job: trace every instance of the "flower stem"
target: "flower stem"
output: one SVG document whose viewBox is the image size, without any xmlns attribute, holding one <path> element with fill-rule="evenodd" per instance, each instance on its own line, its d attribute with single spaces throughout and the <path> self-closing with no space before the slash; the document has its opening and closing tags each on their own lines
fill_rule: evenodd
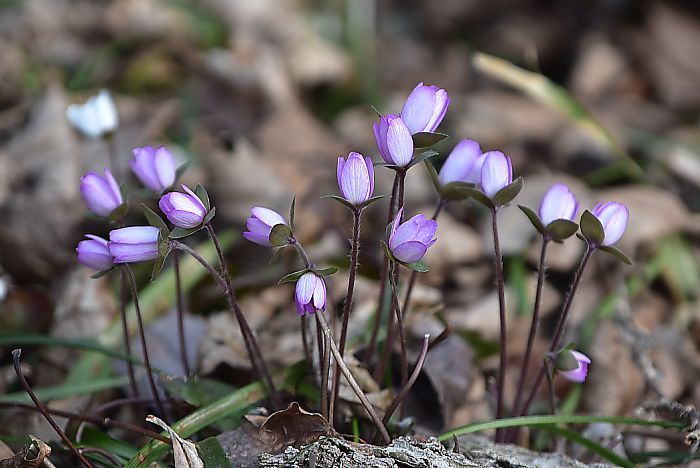
<svg viewBox="0 0 700 468">
<path fill-rule="evenodd" d="M 191 373 L 188 361 L 184 328 L 184 318 L 183 295 L 181 287 L 179 260 L 179 253 L 176 249 L 173 253 L 173 262 L 176 291 L 176 301 L 177 323 L 180 356 L 183 370 L 185 376 L 189 377 Z"/>
<path fill-rule="evenodd" d="M 347 337 L 347 333 L 354 292 L 354 288 L 357 271 L 360 246 L 361 210 L 356 208 L 353 212 L 353 224 L 351 248 L 349 278 L 348 281 L 347 292 L 342 313 L 342 321 L 339 345 L 340 356 L 344 356 Z M 336 362 L 333 375 L 333 380 L 329 410 L 330 423 L 335 420 L 335 405 L 338 395 L 340 377 L 338 363 Z"/>
<path fill-rule="evenodd" d="M 329 420 L 328 394 L 328 384 L 331 359 L 330 344 L 331 334 L 324 334 L 321 367 L 320 403 L 322 416 L 328 420 Z M 321 328 L 319 316 L 324 312 L 317 311 L 316 315 L 317 325 L 321 330 Z"/>
<path fill-rule="evenodd" d="M 138 297 L 138 292 L 136 282 L 133 273 L 128 264 L 123 264 L 124 271 L 128 279 L 137 320 L 138 330 L 142 348 L 144 364 L 145 369 L 149 386 L 158 411 L 162 415 L 166 415 L 156 387 L 154 379 L 146 342 L 142 317 Z"/>
<path fill-rule="evenodd" d="M 126 306 L 128 286 L 127 281 L 126 274 L 123 270 L 120 275 L 120 315 L 123 335 L 124 349 L 124 353 L 130 358 L 132 358 L 130 340 L 130 335 L 128 327 L 126 312 Z M 136 382 L 133 362 L 127 359 L 126 363 L 130 389 L 132 396 L 137 397 L 139 396 L 138 388 Z"/>
<path fill-rule="evenodd" d="M 574 297 L 578 289 L 584 271 L 595 249 L 588 245 L 586 250 L 576 271 L 569 291 L 565 299 L 564 305 L 556 326 L 555 332 L 549 352 L 554 352 L 559 348 L 560 344 Z M 543 364 L 538 374 L 524 406 L 521 410 L 516 413 L 521 416 L 527 413 L 533 401 L 537 391 L 545 375 L 545 369 Z"/>
<path fill-rule="evenodd" d="M 495 206 L 492 210 L 492 225 L 495 259 L 495 273 L 497 285 L 499 305 L 500 338 L 499 355 L 499 368 L 497 382 L 497 395 L 496 418 L 499 419 L 503 418 L 504 412 L 503 404 L 505 379 L 507 366 L 507 315 L 505 297 L 505 285 L 503 267 L 503 262 L 498 232 L 497 213 L 497 209 Z M 496 442 L 501 442 L 502 432 L 499 428 L 496 433 Z"/>
<path fill-rule="evenodd" d="M 398 273 L 398 266 L 394 261 L 395 267 L 395 274 L 391 276 L 392 301 L 392 305 L 395 312 L 398 334 L 399 334 L 401 366 L 400 370 L 401 380 L 401 387 L 402 389 L 406 387 L 408 382 L 408 369 L 407 348 L 405 331 L 403 325 L 403 315 L 400 306 L 399 306 L 397 281 Z M 403 412 L 404 408 L 402 405 L 400 413 L 402 417 L 404 416 Z"/>
<path fill-rule="evenodd" d="M 64 442 L 78 457 L 83 465 L 89 468 L 93 468 L 93 466 L 77 449 L 65 433 L 58 425 L 41 402 L 39 400 L 24 376 L 21 370 L 20 365 L 21 349 L 16 349 L 12 351 L 14 367 L 15 371 L 20 382 L 34 403 L 37 408 Z"/>
<path fill-rule="evenodd" d="M 410 300 L 415 283 L 417 278 L 418 272 L 412 269 L 407 287 L 402 308 L 403 314 L 405 314 L 408 312 L 410 304 Z M 433 215 L 431 219 L 436 220 L 444 207 L 447 201 L 446 199 L 440 198 Z"/>
<path fill-rule="evenodd" d="M 383 257 L 379 283 L 380 287 L 375 316 L 375 320 L 373 326 L 370 340 L 365 355 L 365 362 L 369 364 L 374 360 L 374 355 L 377 343 L 378 333 L 381 326 L 382 318 L 384 314 L 384 307 L 387 282 L 387 277 L 389 269 L 389 259 L 385 256 L 381 256 Z M 389 206 L 387 224 L 391 223 L 395 215 L 395 210 L 398 187 L 398 172 L 395 176 Z"/>
<path fill-rule="evenodd" d="M 545 272 L 545 265 L 546 253 L 549 241 L 548 237 L 543 237 L 542 245 L 539 262 L 538 276 L 532 318 L 527 345 L 522 364 L 515 402 L 513 406 L 513 411 L 518 411 L 522 401 L 525 383 L 528 376 L 532 351 L 536 335 L 539 328 L 541 299 L 544 284 Z"/>
<path fill-rule="evenodd" d="M 384 425 L 373 407 L 347 367 L 333 339 L 331 331 L 322 312 L 317 312 L 316 315 L 324 333 L 327 338 L 333 356 L 338 364 L 341 371 L 366 410 L 377 427 L 382 437 L 387 444 L 392 441 Z"/>
<path fill-rule="evenodd" d="M 313 362 L 307 336 L 308 332 L 308 323 L 306 320 L 306 315 L 300 317 L 301 323 L 301 327 L 302 342 L 304 353 L 305 359 L 307 363 L 310 367 L 313 367 Z"/>
<path fill-rule="evenodd" d="M 395 336 L 394 316 L 391 309 L 396 309 L 397 301 L 391 298 L 389 314 L 387 320 L 387 333 L 385 343 L 380 361 L 375 371 L 374 376 L 375 381 L 380 382 L 389 364 Z M 405 172 L 396 170 L 396 175 L 398 179 L 396 213 L 404 206 L 404 192 Z M 398 285 L 398 263 L 389 260 L 389 274 L 392 275 L 395 285 Z M 401 223 L 401 218 L 396 222 Z M 390 221 L 393 221 L 393 216 Z"/>
<path fill-rule="evenodd" d="M 205 226 L 215 248 L 220 264 L 220 275 L 223 281 L 224 290 L 231 309 L 237 321 L 251 362 L 259 378 L 263 379 L 268 387 L 273 399 L 277 398 L 275 387 L 270 374 L 264 361 L 256 339 L 246 319 L 241 310 L 227 270 L 224 255 L 215 232 L 211 223 L 207 223 Z"/>
<path fill-rule="evenodd" d="M 303 246 L 295 237 L 291 237 L 290 242 L 294 247 L 301 258 L 306 268 L 311 268 L 313 265 L 310 260 Z"/>
</svg>

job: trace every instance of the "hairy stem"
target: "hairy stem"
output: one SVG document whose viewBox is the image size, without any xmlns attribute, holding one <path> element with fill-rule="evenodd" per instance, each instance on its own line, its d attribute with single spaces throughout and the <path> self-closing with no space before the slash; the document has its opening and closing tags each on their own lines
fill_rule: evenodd
<svg viewBox="0 0 700 468">
<path fill-rule="evenodd" d="M 120 316 L 122 328 L 124 347 L 124 353 L 130 358 L 132 358 L 130 340 L 130 335 L 127 322 L 126 309 L 127 295 L 128 287 L 126 274 L 123 270 L 120 275 Z M 133 362 L 127 359 L 126 364 L 130 390 L 132 396 L 137 397 L 139 396 L 138 388 L 136 382 Z"/>
<path fill-rule="evenodd" d="M 497 395 L 496 418 L 499 419 L 503 418 L 504 413 L 503 400 L 504 387 L 507 367 L 507 315 L 505 297 L 505 285 L 503 267 L 503 262 L 498 232 L 497 213 L 497 208 L 492 208 L 492 225 L 495 259 L 495 274 L 497 285 L 499 305 L 500 338 L 499 355 L 499 368 L 497 382 Z M 502 432 L 499 428 L 496 433 L 496 442 L 501 442 Z"/>
<path fill-rule="evenodd" d="M 330 349 L 339 365 L 340 370 L 343 374 L 351 387 L 365 408 L 378 429 L 384 440 L 387 444 L 391 442 L 389 434 L 378 415 L 347 367 L 332 337 L 332 333 L 322 312 L 317 312 L 316 315 L 330 346 Z"/>
<path fill-rule="evenodd" d="M 346 297 L 342 313 L 342 318 L 341 331 L 339 343 L 339 349 L 341 356 L 344 356 L 350 312 L 351 311 L 354 292 L 354 288 L 357 271 L 360 245 L 361 210 L 356 208 L 353 212 L 353 224 L 351 245 L 350 264 L 349 276 Z M 336 362 L 333 375 L 333 380 L 329 410 L 329 415 L 331 423 L 335 420 L 335 405 L 338 395 L 340 377 L 338 363 Z"/>
<path fill-rule="evenodd" d="M 401 365 L 400 363 L 401 386 L 402 389 L 407 386 L 408 378 L 408 369 L 407 348 L 405 332 L 403 325 L 403 315 L 399 305 L 397 283 L 396 285 L 398 266 L 395 262 L 395 274 L 391 276 L 392 303 L 396 318 L 397 328 L 399 336 Z M 404 415 L 404 408 L 402 405 L 400 413 L 403 418 Z"/>
<path fill-rule="evenodd" d="M 544 284 L 545 272 L 545 263 L 547 247 L 549 242 L 548 238 L 544 237 L 543 239 L 539 262 L 538 276 L 534 303 L 530 329 L 525 353 L 523 359 L 515 402 L 512 409 L 517 412 L 521 405 L 523 396 L 525 383 L 529 372 L 532 350 L 537 332 L 539 327 L 541 299 Z"/>
<path fill-rule="evenodd" d="M 215 248 L 220 263 L 221 277 L 223 279 L 226 297 L 237 321 L 251 362 L 259 378 L 263 379 L 268 387 L 273 399 L 277 398 L 273 381 L 265 363 L 257 341 L 244 315 L 241 310 L 234 290 L 232 286 L 225 260 L 224 255 L 215 232 L 211 223 L 207 223 L 205 226 Z"/>
<path fill-rule="evenodd" d="M 305 359 L 307 363 L 310 367 L 313 367 L 313 361 L 308 341 L 308 323 L 306 319 L 306 315 L 300 316 L 301 326 L 301 336 Z"/>
<path fill-rule="evenodd" d="M 138 297 L 137 285 L 132 271 L 128 264 L 123 264 L 123 269 L 126 274 L 128 279 L 137 320 L 139 336 L 141 342 L 144 364 L 146 370 L 147 380 L 157 409 L 160 414 L 165 416 L 166 414 L 155 384 L 145 337 L 145 333 Z"/>
<path fill-rule="evenodd" d="M 39 400 L 24 376 L 21 370 L 20 365 L 21 349 L 16 349 L 12 351 L 14 367 L 15 371 L 20 382 L 34 403 L 36 407 L 42 414 L 47 421 L 64 442 L 78 457 L 83 465 L 89 468 L 93 468 L 93 465 L 82 455 L 60 427 L 51 416 L 44 405 Z"/>
<path fill-rule="evenodd" d="M 328 395 L 328 384 L 331 359 L 330 344 L 331 334 L 324 334 L 323 349 L 323 354 L 321 364 L 321 371 L 320 402 L 322 413 L 326 420 L 331 421 L 329 418 Z M 317 312 L 315 315 L 320 330 L 319 317 L 324 312 Z"/>
<path fill-rule="evenodd" d="M 577 269 L 569 291 L 567 295 L 555 329 L 555 333 L 550 347 L 549 352 L 554 352 L 559 348 L 561 339 L 563 338 L 567 320 L 574 297 L 578 289 L 584 271 L 595 249 L 588 245 Z M 520 416 L 527 414 L 532 403 L 545 375 L 544 364 L 540 369 L 524 406 L 517 414 Z"/>
<path fill-rule="evenodd" d="M 384 314 L 384 307 L 386 291 L 386 287 L 388 282 L 389 260 L 386 256 L 383 256 L 382 265 L 380 276 L 380 288 L 371 336 L 365 355 L 365 362 L 369 364 L 374 361 L 374 355 L 377 343 L 378 333 L 381 326 L 382 318 Z M 398 190 L 398 172 L 394 178 L 393 186 L 389 206 L 387 221 L 387 225 L 392 222 L 395 215 L 397 194 Z"/>
<path fill-rule="evenodd" d="M 188 362 L 184 326 L 184 315 L 183 296 L 180 277 L 179 256 L 178 250 L 173 251 L 173 262 L 176 291 L 176 301 L 177 323 L 180 357 L 184 374 L 188 377 L 192 374 Z"/>
</svg>

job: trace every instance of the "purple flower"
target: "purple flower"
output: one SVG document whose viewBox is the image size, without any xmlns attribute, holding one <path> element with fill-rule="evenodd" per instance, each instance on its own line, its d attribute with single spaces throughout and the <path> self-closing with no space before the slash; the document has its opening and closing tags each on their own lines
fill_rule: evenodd
<svg viewBox="0 0 700 468">
<path fill-rule="evenodd" d="M 131 167 L 134 173 L 144 186 L 156 192 L 160 192 L 173 185 L 176 175 L 176 168 L 174 159 L 171 153 L 166 148 L 162 146 L 157 149 L 149 146 L 132 149 L 134 157 L 130 162 Z"/>
<path fill-rule="evenodd" d="M 490 151 L 484 154 L 484 159 L 481 174 L 481 186 L 482 190 L 489 198 L 493 198 L 498 191 L 512 183 L 512 167 L 511 160 L 500 151 Z"/>
<path fill-rule="evenodd" d="M 365 202 L 372 196 L 374 188 L 374 173 L 372 161 L 369 157 L 365 157 L 357 152 L 351 152 L 346 159 L 338 157 L 337 174 L 338 183 L 341 195 L 348 201 L 354 205 L 360 205 Z"/>
<path fill-rule="evenodd" d="M 251 214 L 246 223 L 248 231 L 243 232 L 243 237 L 254 243 L 268 247 L 273 246 L 269 240 L 270 232 L 275 225 L 282 224 L 287 224 L 284 218 L 280 214 L 273 210 L 262 207 L 252 207 Z"/>
<path fill-rule="evenodd" d="M 578 366 L 575 369 L 563 371 L 559 371 L 559 374 L 563 377 L 568 380 L 576 383 L 580 383 L 584 382 L 587 376 L 588 368 L 589 364 L 591 363 L 591 359 L 587 356 L 575 350 L 571 350 L 570 352 L 576 360 Z"/>
<path fill-rule="evenodd" d="M 108 243 L 109 251 L 114 258 L 114 263 L 125 263 L 140 262 L 152 260 L 159 256 L 159 237 L 160 231 L 157 227 L 151 226 L 132 226 L 113 230 L 109 234 L 110 242 Z"/>
<path fill-rule="evenodd" d="M 402 167 L 407 165 L 413 157 L 413 153 L 414 147 L 411 133 L 401 117 L 394 114 L 388 114 L 380 119 L 380 123 L 374 123 L 373 127 L 376 140 L 381 156 L 386 163 Z"/>
<path fill-rule="evenodd" d="M 548 225 L 554 221 L 559 219 L 563 219 L 571 221 L 575 220 L 579 205 L 575 197 L 566 185 L 561 183 L 556 183 L 545 194 L 539 208 L 539 216 L 544 226 Z"/>
<path fill-rule="evenodd" d="M 79 242 L 76 251 L 78 255 L 78 261 L 82 264 L 90 268 L 100 271 L 109 270 L 113 265 L 113 257 L 108 247 L 108 241 L 98 236 L 87 234 L 88 240 L 83 240 Z"/>
<path fill-rule="evenodd" d="M 81 178 L 80 190 L 89 210 L 98 215 L 105 217 L 111 214 L 115 209 L 123 204 L 123 198 L 119 187 L 112 173 L 108 170 L 104 170 L 104 178 L 93 172 L 89 172 Z"/>
<path fill-rule="evenodd" d="M 312 272 L 307 272 L 300 277 L 297 281 L 295 291 L 295 302 L 298 314 L 303 317 L 306 313 L 313 314 L 318 310 L 324 311 L 326 307 L 326 287 L 324 279 Z"/>
<path fill-rule="evenodd" d="M 605 236 L 601 245 L 606 246 L 614 245 L 622 236 L 627 226 L 629 214 L 628 208 L 624 205 L 616 202 L 598 203 L 593 209 L 592 213 L 602 224 Z"/>
<path fill-rule="evenodd" d="M 436 242 L 434 236 L 437 229 L 437 222 L 431 219 L 427 219 L 423 214 L 416 215 L 410 219 L 399 225 L 400 220 L 403 213 L 403 207 L 397 214 L 392 226 L 388 244 L 390 250 L 395 258 L 401 262 L 406 263 L 412 263 L 420 260 L 425 254 L 428 248 Z"/>
<path fill-rule="evenodd" d="M 471 184 L 478 185 L 481 177 L 481 171 L 484 159 L 479 143 L 472 140 L 465 139 L 459 142 L 454 148 L 445 161 L 440 171 L 439 176 L 440 182 L 443 186 L 452 182 L 463 182 Z"/>
<path fill-rule="evenodd" d="M 434 132 L 444 117 L 450 102 L 448 94 L 445 90 L 433 85 L 427 86 L 421 82 L 416 86 L 408 97 L 401 111 L 401 115 L 412 135 L 421 132 Z"/>
<path fill-rule="evenodd" d="M 84 105 L 74 104 L 68 106 L 66 114 L 69 121 L 74 127 L 88 137 L 96 139 L 112 133 L 118 128 L 118 117 L 116 109 L 110 93 L 107 89 L 102 89 L 97 95 L 90 97 Z"/>
<path fill-rule="evenodd" d="M 207 214 L 207 210 L 204 204 L 196 194 L 186 186 L 182 185 L 183 190 L 187 193 L 175 192 L 170 192 L 162 196 L 159 202 L 159 206 L 161 210 L 172 224 L 183 229 L 189 229 L 201 225 Z"/>
</svg>

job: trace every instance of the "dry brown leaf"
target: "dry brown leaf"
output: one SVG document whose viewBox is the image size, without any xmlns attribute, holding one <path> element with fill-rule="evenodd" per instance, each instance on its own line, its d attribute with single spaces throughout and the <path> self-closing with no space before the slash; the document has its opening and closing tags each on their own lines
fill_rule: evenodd
<svg viewBox="0 0 700 468">
<path fill-rule="evenodd" d="M 257 438 L 269 448 L 268 452 L 276 453 L 289 446 L 297 447 L 311 443 L 324 435 L 330 435 L 336 433 L 321 414 L 308 412 L 302 408 L 297 402 L 292 402 L 286 409 L 278 411 L 266 417 L 248 415 L 244 417 L 257 429 Z"/>
<path fill-rule="evenodd" d="M 188 440 L 181 438 L 173 429 L 160 419 L 150 414 L 145 420 L 157 425 L 168 432 L 173 448 L 174 460 L 175 468 L 205 468 L 204 462 L 200 458 L 195 444 Z"/>
<path fill-rule="evenodd" d="M 30 444 L 24 446 L 18 453 L 13 456 L 0 460 L 0 468 L 38 468 L 51 453 L 51 447 L 38 438 L 32 435 L 28 435 L 32 441 Z M 2 444 L 5 448 L 7 447 L 3 442 Z"/>
</svg>

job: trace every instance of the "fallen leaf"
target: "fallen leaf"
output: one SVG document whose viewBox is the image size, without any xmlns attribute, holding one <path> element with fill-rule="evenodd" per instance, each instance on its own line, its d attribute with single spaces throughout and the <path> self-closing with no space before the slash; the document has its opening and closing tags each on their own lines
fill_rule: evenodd
<svg viewBox="0 0 700 468">
<path fill-rule="evenodd" d="M 170 427 L 162 420 L 150 414 L 145 420 L 159 426 L 168 432 L 172 443 L 174 458 L 175 468 L 206 468 L 197 451 L 196 445 L 192 442 L 182 438 Z"/>
<path fill-rule="evenodd" d="M 311 413 L 306 411 L 296 402 L 292 402 L 286 409 L 278 411 L 266 417 L 260 416 L 244 416 L 257 430 L 257 438 L 269 448 L 268 452 L 276 453 L 289 446 L 297 447 L 311 443 L 324 435 L 331 435 L 335 432 L 323 416 L 318 413 Z"/>
</svg>

